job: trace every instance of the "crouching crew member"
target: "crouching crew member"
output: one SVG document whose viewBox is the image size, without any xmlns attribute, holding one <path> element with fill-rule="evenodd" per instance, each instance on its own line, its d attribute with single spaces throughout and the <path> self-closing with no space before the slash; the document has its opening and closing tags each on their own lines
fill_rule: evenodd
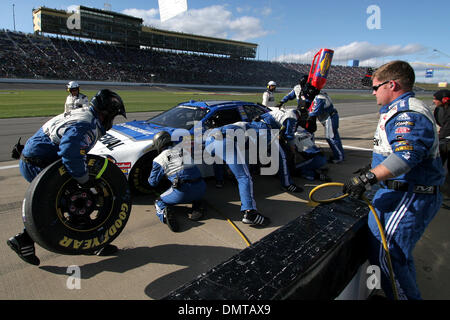
<svg viewBox="0 0 450 320">
<path fill-rule="evenodd" d="M 156 214 L 160 221 L 168 225 L 169 229 L 174 232 L 178 231 L 179 227 L 174 215 L 172 206 L 179 204 L 183 204 L 192 203 L 192 209 L 188 215 L 189 219 L 196 221 L 201 219 L 204 214 L 204 209 L 201 200 L 205 193 L 206 189 L 206 184 L 203 179 L 200 171 L 195 164 L 187 164 L 183 162 L 183 149 L 180 144 L 172 148 L 172 143 L 170 134 L 164 130 L 154 135 L 154 145 L 159 155 L 153 161 L 153 166 L 148 180 L 151 187 L 156 187 L 161 181 L 163 177 L 167 177 L 172 184 L 170 188 L 160 195 L 160 196 L 155 202 Z"/>
</svg>

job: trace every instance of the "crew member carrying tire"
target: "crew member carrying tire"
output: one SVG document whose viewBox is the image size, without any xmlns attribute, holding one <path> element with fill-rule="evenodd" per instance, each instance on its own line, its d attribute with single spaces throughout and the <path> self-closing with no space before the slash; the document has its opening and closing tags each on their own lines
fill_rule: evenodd
<svg viewBox="0 0 450 320">
<path fill-rule="evenodd" d="M 88 167 L 86 162 L 87 154 L 92 148 L 101 136 L 105 134 L 107 130 L 111 129 L 114 118 L 120 114 L 126 118 L 125 106 L 120 96 L 114 92 L 107 89 L 102 89 L 91 99 L 89 107 L 76 109 L 67 114 L 63 113 L 47 121 L 26 143 L 22 152 L 19 164 L 21 174 L 30 183 L 48 166 L 61 159 L 64 168 L 77 183 L 78 188 L 87 190 L 94 187 L 97 181 L 89 176 Z M 35 265 L 39 265 L 40 261 L 36 255 L 34 241 L 25 228 L 22 232 L 7 240 L 7 244 L 22 259 L 26 262 Z M 106 255 L 118 250 L 116 246 L 108 244 L 94 253 L 98 255 Z"/>
</svg>

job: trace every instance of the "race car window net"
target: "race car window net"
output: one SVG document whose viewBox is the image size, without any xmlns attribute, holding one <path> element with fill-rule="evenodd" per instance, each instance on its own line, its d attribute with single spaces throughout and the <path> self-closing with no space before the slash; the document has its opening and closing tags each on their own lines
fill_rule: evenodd
<svg viewBox="0 0 450 320">
<path fill-rule="evenodd" d="M 146 123 L 150 123 L 158 125 L 167 127 L 180 128 L 190 130 L 194 125 L 195 121 L 201 121 L 210 110 L 206 108 L 187 106 L 180 105 L 168 110 L 154 117 L 147 120 Z"/>
<path fill-rule="evenodd" d="M 215 128 L 223 126 L 229 124 L 241 121 L 243 120 L 238 110 L 234 108 L 232 109 L 227 109 L 219 110 L 213 113 L 204 123 L 205 127 L 208 128 Z"/>
<path fill-rule="evenodd" d="M 249 120 L 251 120 L 260 115 L 266 112 L 264 109 L 255 106 L 247 105 L 243 107 L 245 111 Z"/>
</svg>

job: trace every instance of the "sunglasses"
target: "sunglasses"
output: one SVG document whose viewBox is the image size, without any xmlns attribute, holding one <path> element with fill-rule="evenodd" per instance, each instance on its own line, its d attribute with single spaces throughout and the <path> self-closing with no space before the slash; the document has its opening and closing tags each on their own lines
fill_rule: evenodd
<svg viewBox="0 0 450 320">
<path fill-rule="evenodd" d="M 374 86 L 372 86 L 372 90 L 376 92 L 380 87 L 390 82 L 392 80 L 388 80 L 378 85 Z"/>
</svg>

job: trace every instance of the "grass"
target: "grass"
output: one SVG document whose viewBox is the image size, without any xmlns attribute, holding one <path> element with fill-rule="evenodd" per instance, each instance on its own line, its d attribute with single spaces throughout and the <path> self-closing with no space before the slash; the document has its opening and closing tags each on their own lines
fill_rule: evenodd
<svg viewBox="0 0 450 320">
<path fill-rule="evenodd" d="M 181 102 L 191 100 L 241 100 L 253 102 L 261 102 L 262 97 L 262 93 L 234 93 L 218 92 L 220 93 L 193 91 L 167 91 L 123 90 L 115 90 L 122 98 L 126 107 L 127 113 L 138 112 L 159 111 L 166 110 L 175 105 Z M 52 116 L 62 113 L 64 109 L 64 104 L 67 96 L 67 92 L 60 90 L 39 90 L 15 89 L 13 90 L 0 90 L 0 118 L 30 117 L 43 116 Z M 345 93 L 333 93 L 329 93 L 334 102 L 344 102 L 350 100 L 374 100 L 370 93 L 365 94 L 359 93 L 351 94 Z M 90 99 L 96 92 L 96 91 L 82 90 Z M 277 93 L 275 96 L 277 102 L 284 96 L 284 93 Z M 296 105 L 296 101 L 292 100 L 286 105 Z"/>
</svg>

